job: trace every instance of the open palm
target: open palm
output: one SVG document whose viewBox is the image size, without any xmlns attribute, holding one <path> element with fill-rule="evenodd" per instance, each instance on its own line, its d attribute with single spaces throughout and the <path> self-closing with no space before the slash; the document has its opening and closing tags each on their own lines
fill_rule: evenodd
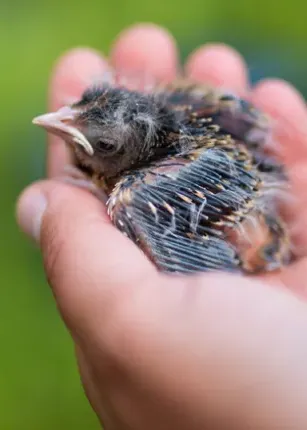
<svg viewBox="0 0 307 430">
<path fill-rule="evenodd" d="M 304 252 L 307 245 L 307 192 L 307 110 L 304 100 L 288 83 L 277 80 L 266 80 L 251 89 L 246 66 L 238 53 L 225 45 L 208 45 L 200 48 L 191 55 L 185 67 L 185 73 L 196 80 L 209 82 L 246 97 L 274 118 L 273 149 L 288 166 L 293 192 L 288 204 L 295 244 L 301 255 L 297 261 L 277 274 L 251 279 L 229 275 L 205 275 L 193 277 L 171 277 L 160 274 L 135 246 L 111 225 L 102 204 L 89 193 L 57 179 L 69 161 L 64 144 L 52 135 L 48 147 L 48 180 L 30 186 L 20 198 L 18 209 L 19 222 L 24 230 L 40 242 L 47 276 L 62 315 L 74 339 L 83 382 L 90 401 L 106 429 L 203 429 L 272 429 L 307 429 L 304 408 L 307 404 L 307 307 L 305 300 L 307 289 L 307 262 Z M 154 26 L 137 26 L 123 33 L 114 45 L 109 62 L 96 52 L 84 48 L 71 51 L 61 58 L 52 77 L 50 97 L 50 110 L 79 97 L 82 91 L 107 70 L 110 64 L 117 69 L 137 73 L 144 70 L 157 79 L 172 80 L 179 71 L 176 43 L 165 31 Z"/>
</svg>

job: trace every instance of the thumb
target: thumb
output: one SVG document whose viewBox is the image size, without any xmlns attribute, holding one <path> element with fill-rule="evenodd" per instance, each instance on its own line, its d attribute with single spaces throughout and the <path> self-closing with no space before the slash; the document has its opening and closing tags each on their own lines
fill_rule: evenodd
<svg viewBox="0 0 307 430">
<path fill-rule="evenodd" d="M 102 319 L 106 318 L 131 294 L 131 290 L 140 287 L 149 280 L 156 276 L 157 272 L 153 266 L 136 246 L 112 225 L 107 215 L 104 205 L 96 198 L 87 191 L 55 180 L 49 180 L 36 183 L 25 190 L 19 200 L 17 207 L 17 219 L 22 230 L 33 238 L 39 243 L 43 257 L 46 275 L 55 297 L 60 310 L 65 321 L 71 331 L 80 333 L 87 329 L 91 330 L 104 325 Z"/>
</svg>

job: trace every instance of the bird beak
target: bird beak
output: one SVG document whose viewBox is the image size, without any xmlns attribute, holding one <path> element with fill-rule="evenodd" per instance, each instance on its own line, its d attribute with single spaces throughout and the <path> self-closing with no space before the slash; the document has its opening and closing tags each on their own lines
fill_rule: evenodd
<svg viewBox="0 0 307 430">
<path fill-rule="evenodd" d="M 88 155 L 92 156 L 94 152 L 93 148 L 84 135 L 75 127 L 71 125 L 79 112 L 71 107 L 65 106 L 57 111 L 39 116 L 33 119 L 32 123 L 41 127 L 42 127 L 51 133 L 61 136 L 64 140 L 68 140 L 73 142 L 81 146 Z"/>
</svg>

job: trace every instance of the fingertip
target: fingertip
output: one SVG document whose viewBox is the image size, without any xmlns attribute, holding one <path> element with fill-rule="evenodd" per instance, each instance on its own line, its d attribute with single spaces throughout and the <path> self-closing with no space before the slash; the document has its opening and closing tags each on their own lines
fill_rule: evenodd
<svg viewBox="0 0 307 430">
<path fill-rule="evenodd" d="M 16 219 L 19 226 L 22 231 L 30 238 L 39 244 L 40 238 L 40 231 L 42 219 L 44 214 L 47 207 L 47 201 L 41 188 L 41 183 L 40 182 L 30 185 L 22 192 L 17 201 L 16 208 Z"/>
<path fill-rule="evenodd" d="M 112 63 L 116 69 L 124 72 L 141 73 L 147 73 L 151 75 L 156 79 L 161 80 L 169 80 L 175 77 L 177 70 L 177 49 L 175 40 L 171 34 L 165 29 L 159 26 L 152 24 L 142 23 L 131 27 L 125 30 L 119 35 L 114 44 L 111 53 L 111 59 Z"/>
<path fill-rule="evenodd" d="M 193 79 L 200 81 L 206 81 L 211 84 L 230 90 L 236 91 L 240 94 L 247 92 L 249 84 L 247 68 L 245 61 L 238 51 L 227 45 L 218 43 L 214 43 L 210 44 L 207 44 L 197 49 L 190 55 L 185 68 L 187 74 Z"/>
<path fill-rule="evenodd" d="M 58 222 L 69 224 L 71 219 L 73 222 L 79 215 L 83 216 L 82 210 L 77 209 L 80 204 L 88 210 L 90 214 L 99 213 L 99 217 L 104 218 L 109 221 L 101 203 L 88 192 L 83 189 L 69 185 L 64 179 L 58 178 L 58 180 L 49 180 L 37 181 L 26 188 L 20 195 L 16 204 L 16 218 L 21 230 L 37 242 L 40 243 L 42 222 L 45 215 L 54 219 Z"/>
<path fill-rule="evenodd" d="M 293 85 L 284 80 L 271 78 L 260 81 L 253 89 L 252 97 L 255 104 L 259 105 L 266 110 L 272 115 L 279 117 L 277 118 L 284 117 L 287 119 L 296 121 L 302 117 L 306 117 L 306 103 L 303 97 Z"/>
<path fill-rule="evenodd" d="M 287 165 L 306 160 L 307 154 L 307 111 L 306 104 L 303 97 L 292 84 L 280 79 L 265 79 L 257 84 L 251 94 L 251 101 L 260 109 L 266 112 L 272 119 L 272 126 L 273 136 L 275 143 L 276 151 L 283 159 Z"/>
<path fill-rule="evenodd" d="M 65 53 L 59 58 L 54 67 L 50 84 L 50 109 L 55 110 L 65 104 L 65 99 L 78 99 L 86 88 L 94 82 L 97 77 L 101 77 L 108 68 L 107 62 L 99 52 L 93 49 L 84 47 L 79 47 L 70 50 Z"/>
</svg>

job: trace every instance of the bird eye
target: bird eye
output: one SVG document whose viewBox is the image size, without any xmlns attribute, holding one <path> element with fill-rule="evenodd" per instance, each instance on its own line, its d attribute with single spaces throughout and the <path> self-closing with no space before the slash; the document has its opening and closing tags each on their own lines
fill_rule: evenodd
<svg viewBox="0 0 307 430">
<path fill-rule="evenodd" d="M 108 142 L 103 140 L 98 140 L 96 144 L 96 148 L 101 151 L 108 152 L 112 152 L 110 151 L 114 150 L 114 144 Z"/>
</svg>

